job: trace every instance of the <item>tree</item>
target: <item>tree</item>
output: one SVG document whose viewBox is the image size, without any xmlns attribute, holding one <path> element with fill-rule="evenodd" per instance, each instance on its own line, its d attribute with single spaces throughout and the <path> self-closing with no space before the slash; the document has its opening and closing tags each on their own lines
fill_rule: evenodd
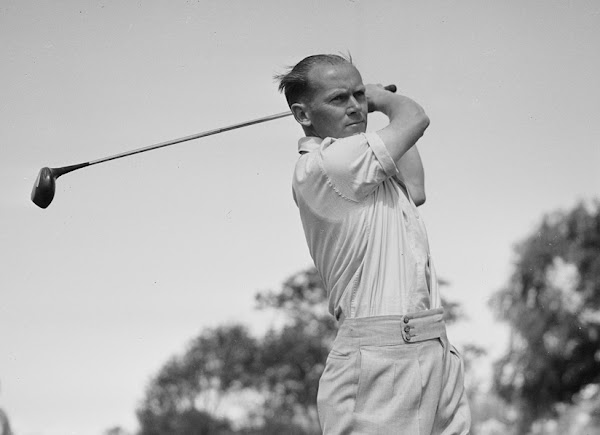
<svg viewBox="0 0 600 435">
<path fill-rule="evenodd" d="M 513 273 L 506 287 L 496 293 L 492 299 L 491 305 L 500 318 L 509 323 L 512 333 L 508 351 L 494 366 L 494 385 L 501 397 L 516 404 L 521 411 L 517 431 L 525 434 L 536 419 L 555 415 L 557 403 L 570 403 L 575 395 L 587 385 L 600 382 L 600 203 L 595 203 L 592 207 L 580 204 L 569 212 L 557 212 L 544 217 L 540 226 L 515 249 L 517 257 Z"/>
<path fill-rule="evenodd" d="M 171 358 L 148 385 L 146 396 L 137 413 L 141 428 L 140 435 L 231 433 L 231 427 L 226 418 L 217 417 L 220 403 L 227 394 L 236 391 L 240 391 L 254 383 L 253 377 L 256 373 L 257 354 L 257 343 L 244 326 L 234 325 L 206 331 L 195 339 L 183 356 Z"/>
</svg>

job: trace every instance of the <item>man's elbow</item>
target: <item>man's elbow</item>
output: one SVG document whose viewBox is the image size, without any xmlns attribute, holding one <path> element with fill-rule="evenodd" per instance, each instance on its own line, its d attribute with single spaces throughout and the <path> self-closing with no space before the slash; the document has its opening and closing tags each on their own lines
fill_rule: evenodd
<svg viewBox="0 0 600 435">
<path fill-rule="evenodd" d="M 416 121 L 416 125 L 421 134 L 422 135 L 429 126 L 430 124 L 430 119 L 424 111 L 421 111 L 417 120 Z"/>
<path fill-rule="evenodd" d="M 422 111 L 414 116 L 409 125 L 409 130 L 411 133 L 411 138 L 412 144 L 416 143 L 424 134 L 427 128 L 429 127 L 430 121 L 429 117 Z"/>
<path fill-rule="evenodd" d="M 413 200 L 416 206 L 418 207 L 422 205 L 426 202 L 426 195 L 424 191 L 424 190 L 421 192 L 419 192 L 413 196 Z"/>
<path fill-rule="evenodd" d="M 416 183 L 408 186 L 411 197 L 414 203 L 417 207 L 423 205 L 426 200 L 426 196 L 425 189 L 423 183 Z"/>
</svg>

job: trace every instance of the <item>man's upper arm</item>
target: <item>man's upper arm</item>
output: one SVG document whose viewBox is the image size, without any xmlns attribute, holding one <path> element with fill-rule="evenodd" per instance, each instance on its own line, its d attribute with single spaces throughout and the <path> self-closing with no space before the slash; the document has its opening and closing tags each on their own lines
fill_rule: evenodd
<svg viewBox="0 0 600 435">
<path fill-rule="evenodd" d="M 410 194 L 415 204 L 418 206 L 422 205 L 426 199 L 424 177 L 424 171 L 421 159 L 416 144 L 406 152 L 397 163 L 400 180 L 404 183 Z"/>
</svg>

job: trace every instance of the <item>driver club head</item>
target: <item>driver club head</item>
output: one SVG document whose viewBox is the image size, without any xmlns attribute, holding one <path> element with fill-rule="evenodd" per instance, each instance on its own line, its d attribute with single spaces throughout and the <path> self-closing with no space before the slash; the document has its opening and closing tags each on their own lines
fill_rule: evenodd
<svg viewBox="0 0 600 435">
<path fill-rule="evenodd" d="M 56 185 L 56 176 L 51 168 L 43 167 L 39 172 L 31 194 L 31 200 L 38 206 L 44 209 L 48 207 L 54 198 Z"/>
<path fill-rule="evenodd" d="M 35 204 L 41 208 L 47 208 L 54 198 L 56 186 L 56 179 L 62 175 L 87 166 L 91 166 L 91 162 L 87 162 L 69 166 L 54 168 L 45 167 L 40 170 L 31 194 L 31 199 Z"/>
</svg>

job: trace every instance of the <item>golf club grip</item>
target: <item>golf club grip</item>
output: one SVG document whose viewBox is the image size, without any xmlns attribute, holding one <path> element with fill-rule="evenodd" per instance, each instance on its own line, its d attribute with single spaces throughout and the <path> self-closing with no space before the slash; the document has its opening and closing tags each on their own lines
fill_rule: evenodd
<svg viewBox="0 0 600 435">
<path fill-rule="evenodd" d="M 396 93 L 397 89 L 396 85 L 392 84 L 388 85 L 383 88 L 393 93 Z"/>
</svg>

